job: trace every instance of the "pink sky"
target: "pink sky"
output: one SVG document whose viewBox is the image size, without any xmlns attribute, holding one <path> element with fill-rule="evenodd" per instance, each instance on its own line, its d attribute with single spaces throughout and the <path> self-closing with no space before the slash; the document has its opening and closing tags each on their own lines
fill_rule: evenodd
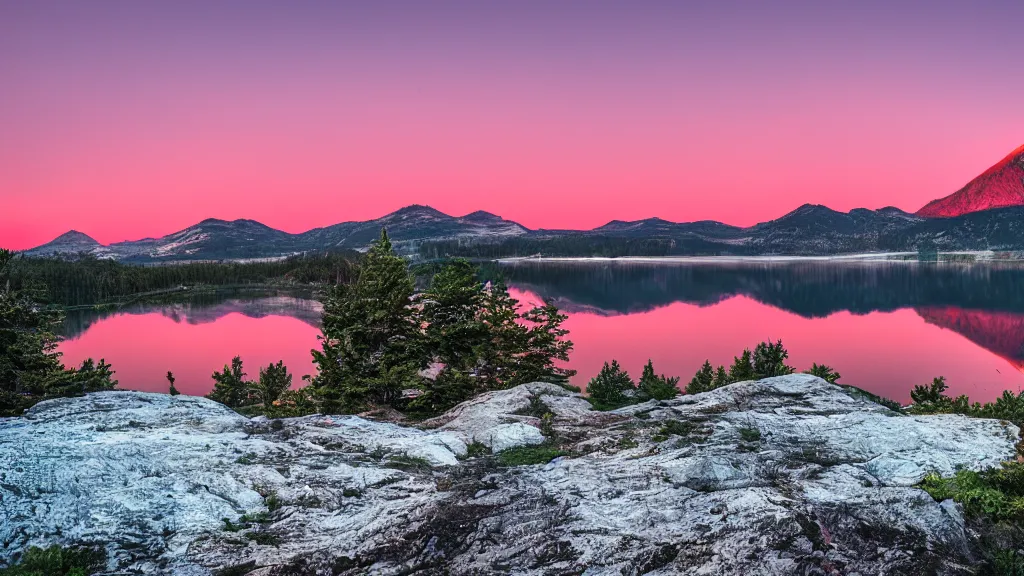
<svg viewBox="0 0 1024 576">
<path fill-rule="evenodd" d="M 743 226 L 779 216 L 808 201 L 841 210 L 892 205 L 911 211 L 962 186 L 1024 141 L 1024 79 L 1016 50 L 1024 8 L 1019 2 L 865 2 L 843 8 L 795 0 L 765 8 L 752 1 L 620 4 L 603 2 L 442 3 L 383 2 L 373 7 L 334 2 L 138 3 L 108 1 L 3 3 L 0 15 L 0 246 L 23 250 L 73 228 L 106 242 L 168 234 L 207 218 L 251 218 L 291 233 L 348 220 L 370 219 L 415 202 L 457 215 L 483 208 L 531 227 L 590 228 L 614 219 L 658 217 L 676 221 L 712 219 Z"/>
</svg>

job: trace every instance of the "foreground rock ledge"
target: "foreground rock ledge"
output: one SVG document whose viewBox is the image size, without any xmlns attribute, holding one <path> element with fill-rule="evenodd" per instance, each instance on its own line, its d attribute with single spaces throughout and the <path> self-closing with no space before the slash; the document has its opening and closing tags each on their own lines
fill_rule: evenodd
<svg viewBox="0 0 1024 576">
<path fill-rule="evenodd" d="M 731 385 L 712 392 L 603 413 L 590 411 L 587 401 L 554 385 L 534 384 L 481 396 L 420 429 L 350 417 L 316 416 L 273 421 L 245 418 L 207 399 L 128 392 L 110 392 L 40 403 L 23 418 L 0 419 L 0 564 L 13 559 L 29 545 L 96 544 L 107 547 L 112 573 L 179 574 L 869 574 L 968 574 L 972 568 L 971 542 L 956 504 L 936 502 L 913 486 L 928 472 L 993 466 L 1013 456 L 1018 429 L 1007 423 L 954 416 L 902 416 L 846 390 L 805 374 Z M 479 455 L 481 444 L 497 450 L 545 442 L 537 410 L 554 412 L 554 441 L 569 454 L 543 465 L 503 467 L 493 455 L 467 457 L 468 444 Z"/>
</svg>

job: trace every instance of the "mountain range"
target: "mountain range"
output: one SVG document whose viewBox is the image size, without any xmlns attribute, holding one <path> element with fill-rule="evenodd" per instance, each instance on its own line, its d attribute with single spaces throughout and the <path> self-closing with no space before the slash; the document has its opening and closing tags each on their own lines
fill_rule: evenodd
<svg viewBox="0 0 1024 576">
<path fill-rule="evenodd" d="M 153 263 L 182 261 L 275 258 L 316 250 L 366 248 L 385 227 L 399 252 L 416 253 L 423 244 L 439 244 L 438 254 L 464 253 L 473 246 L 485 246 L 487 255 L 522 255 L 539 253 L 570 256 L 601 254 L 596 246 L 615 246 L 611 253 L 649 254 L 738 255 L 779 254 L 812 255 L 929 249 L 950 250 L 1024 250 L 1024 145 L 953 194 L 931 202 L 914 214 L 892 207 L 839 212 L 824 206 L 807 204 L 779 218 L 747 227 L 737 227 L 714 221 L 676 223 L 657 218 L 634 221 L 615 220 L 592 230 L 534 230 L 482 210 L 456 218 L 428 206 L 412 205 L 375 220 L 341 223 L 292 235 L 252 220 L 207 220 L 167 236 L 103 245 L 82 232 L 70 231 L 52 241 L 24 252 L 29 257 L 84 254 L 132 262 Z"/>
</svg>

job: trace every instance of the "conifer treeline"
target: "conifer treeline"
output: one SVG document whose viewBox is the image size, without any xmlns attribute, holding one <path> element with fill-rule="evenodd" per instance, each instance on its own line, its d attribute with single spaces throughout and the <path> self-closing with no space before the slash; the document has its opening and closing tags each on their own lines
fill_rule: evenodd
<svg viewBox="0 0 1024 576">
<path fill-rule="evenodd" d="M 99 304 L 119 301 L 134 295 L 171 289 L 181 286 L 261 284 L 271 282 L 281 282 L 305 284 L 331 284 L 351 282 L 360 254 L 351 251 L 299 255 L 278 261 L 236 263 L 216 262 L 202 262 L 155 266 L 140 266 L 99 259 L 86 255 L 73 259 L 51 258 L 15 258 L 10 264 L 9 278 L 12 290 L 31 289 L 36 296 L 47 303 L 68 306 Z"/>
</svg>

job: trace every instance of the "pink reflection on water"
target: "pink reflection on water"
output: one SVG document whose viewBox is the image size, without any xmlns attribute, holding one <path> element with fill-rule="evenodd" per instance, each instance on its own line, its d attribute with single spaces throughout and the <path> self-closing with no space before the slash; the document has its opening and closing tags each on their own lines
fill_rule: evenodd
<svg viewBox="0 0 1024 576">
<path fill-rule="evenodd" d="M 60 347 L 67 365 L 77 364 L 87 357 L 104 358 L 113 365 L 120 388 L 156 392 L 167 392 L 166 371 L 171 370 L 176 378 L 176 388 L 184 394 L 201 395 L 208 393 L 213 386 L 212 371 L 220 369 L 236 355 L 241 356 L 249 378 L 257 378 L 259 367 L 282 359 L 293 375 L 294 386 L 302 385 L 301 376 L 314 372 L 310 351 L 317 343 L 318 329 L 294 318 L 274 315 L 261 318 L 252 318 L 233 312 L 214 321 L 196 324 L 177 322 L 157 312 L 138 315 L 123 314 L 109 317 L 97 322 L 78 338 L 63 342 Z"/>
<path fill-rule="evenodd" d="M 831 365 L 843 375 L 841 381 L 902 402 L 908 402 L 910 388 L 940 375 L 946 376 L 952 394 L 968 394 L 973 400 L 990 401 L 1006 389 L 1017 391 L 1024 385 L 1024 375 L 1007 359 L 977 344 L 987 341 L 974 333 L 971 340 L 954 330 L 956 323 L 937 324 L 933 313 L 926 319 L 913 309 L 857 315 L 843 312 L 812 320 L 743 297 L 735 297 L 708 307 L 677 303 L 646 312 L 609 316 L 586 312 L 571 313 L 565 325 L 575 346 L 570 365 L 579 371 L 572 383 L 584 387 L 606 360 L 616 359 L 636 378 L 649 357 L 659 373 L 681 376 L 684 386 L 707 357 L 714 365 L 730 363 L 734 354 L 763 340 L 781 338 L 791 353 L 790 363 L 802 371 L 815 362 Z M 296 318 L 280 315 L 252 318 L 235 312 L 201 324 L 177 322 L 159 312 L 116 315 L 98 321 L 79 337 L 61 344 L 66 364 L 73 365 L 88 357 L 104 358 L 113 365 L 121 388 L 159 392 L 167 391 L 166 371 L 174 371 L 179 391 L 202 396 L 212 388 L 211 373 L 240 354 L 250 377 L 256 377 L 259 367 L 282 359 L 294 375 L 295 385 L 302 385 L 301 376 L 315 372 L 309 350 L 317 346 L 318 329 Z M 541 303 L 535 294 L 513 290 L 524 306 Z"/>
<path fill-rule="evenodd" d="M 951 395 L 967 394 L 973 399 L 988 402 L 1007 389 L 1018 391 L 1024 384 L 1024 376 L 1013 364 L 951 330 L 928 323 L 913 309 L 857 315 L 844 311 L 825 318 L 808 319 L 740 296 L 706 307 L 677 302 L 648 312 L 609 316 L 583 312 L 571 314 L 565 324 L 575 345 L 571 365 L 579 371 L 572 383 L 584 388 L 605 362 L 616 358 L 635 380 L 650 357 L 658 373 L 681 377 L 683 387 L 707 358 L 715 365 L 731 363 L 733 356 L 763 340 L 782 339 L 791 354 L 789 363 L 799 370 L 808 369 L 813 362 L 829 364 L 842 374 L 841 383 L 854 385 L 883 396 L 907 403 L 912 385 L 930 382 L 932 376 L 946 376 Z M 541 299 L 532 293 L 518 292 L 514 295 L 525 303 L 537 303 Z"/>
</svg>

